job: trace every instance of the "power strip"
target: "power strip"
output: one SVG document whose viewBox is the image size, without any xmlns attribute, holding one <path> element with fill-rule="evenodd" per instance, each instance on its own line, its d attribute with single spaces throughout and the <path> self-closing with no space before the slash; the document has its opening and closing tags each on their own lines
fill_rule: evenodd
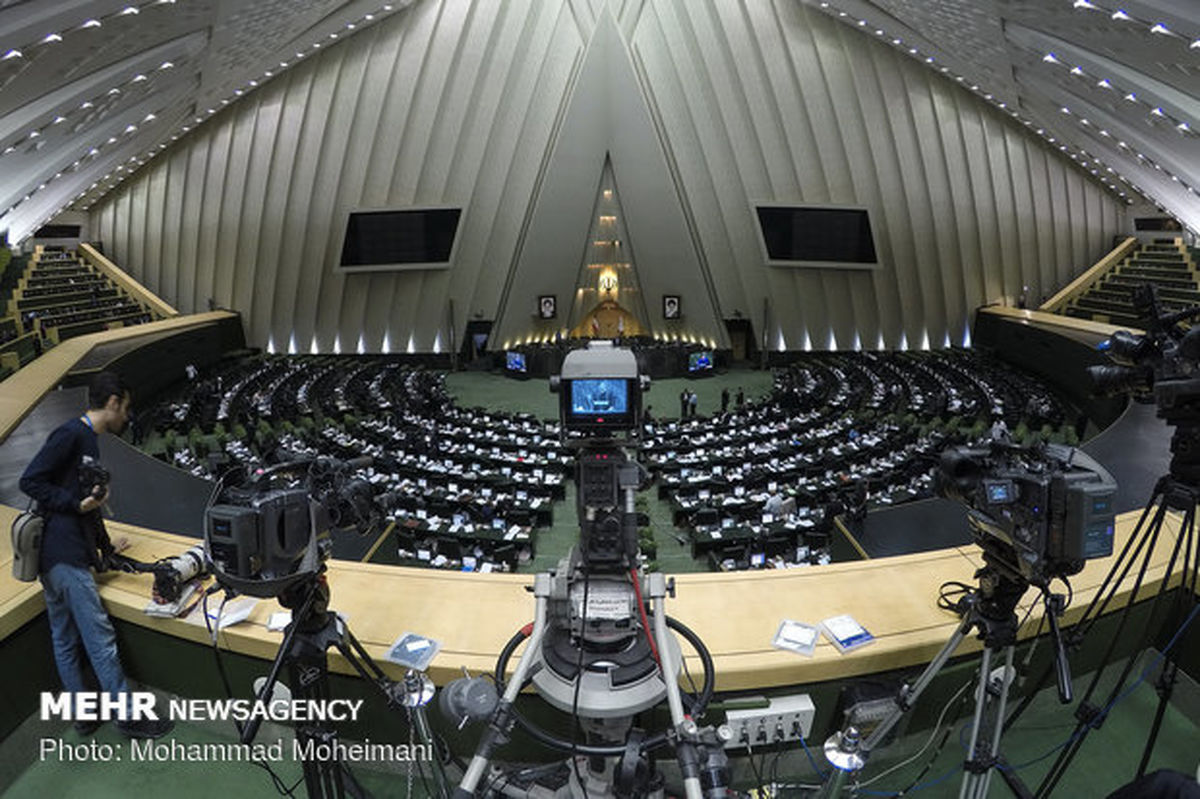
<svg viewBox="0 0 1200 799">
<path fill-rule="evenodd" d="M 730 710 L 726 712 L 726 723 L 732 734 L 725 745 L 725 749 L 744 749 L 748 747 L 763 746 L 781 742 L 796 741 L 803 736 L 806 740 L 810 735 L 816 709 L 808 694 L 769 698 L 767 707 L 741 710 Z"/>
</svg>

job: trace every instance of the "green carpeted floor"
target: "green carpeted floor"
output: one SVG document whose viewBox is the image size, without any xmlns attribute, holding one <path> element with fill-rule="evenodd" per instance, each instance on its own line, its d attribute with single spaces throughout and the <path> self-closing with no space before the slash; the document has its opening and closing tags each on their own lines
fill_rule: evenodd
<svg viewBox="0 0 1200 799">
<path fill-rule="evenodd" d="M 549 392 L 547 380 L 541 379 L 517 380 L 493 374 L 474 372 L 460 372 L 447 375 L 447 388 L 458 404 L 465 407 L 483 407 L 491 410 L 532 413 L 542 418 L 557 418 L 559 398 Z M 772 381 L 769 371 L 732 370 L 696 380 L 672 379 L 655 382 L 645 401 L 653 407 L 656 418 L 677 417 L 679 412 L 679 393 L 688 387 L 698 396 L 698 414 L 704 415 L 719 411 L 721 390 L 727 388 L 733 401 L 739 387 L 744 388 L 747 402 L 769 394 Z M 669 573 L 708 571 L 708 563 L 692 558 L 686 531 L 674 526 L 669 503 L 659 499 L 655 489 L 642 492 L 657 545 L 659 570 Z M 567 482 L 565 501 L 554 506 L 554 525 L 537 531 L 535 558 L 530 563 L 522 565 L 521 572 L 543 571 L 555 565 L 579 538 L 575 506 L 576 498 L 573 482 Z M 373 563 L 396 563 L 394 548 L 385 541 L 371 557 Z"/>
</svg>

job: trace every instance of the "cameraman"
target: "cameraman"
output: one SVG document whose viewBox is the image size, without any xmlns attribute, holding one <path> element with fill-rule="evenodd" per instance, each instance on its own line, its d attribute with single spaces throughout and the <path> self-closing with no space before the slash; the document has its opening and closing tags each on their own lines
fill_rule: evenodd
<svg viewBox="0 0 1200 799">
<path fill-rule="evenodd" d="M 20 489 L 35 500 L 46 519 L 40 553 L 39 570 L 52 637 L 55 661 L 65 691 L 72 692 L 86 691 L 80 647 L 84 650 L 102 690 L 112 695 L 130 692 L 118 655 L 115 630 L 100 600 L 91 568 L 103 571 L 105 557 L 113 551 L 99 510 L 109 496 L 105 476 L 98 466 L 98 434 L 109 432 L 120 436 L 129 422 L 131 398 L 129 389 L 115 373 L 101 372 L 94 377 L 88 391 L 89 408 L 82 416 L 63 423 L 51 433 L 20 479 Z M 156 738 L 168 733 L 174 724 L 167 719 L 158 720 L 117 721 L 117 729 L 127 737 Z M 91 735 L 101 722 L 76 721 L 74 729 L 82 735 Z M 94 474 L 85 486 L 83 479 Z"/>
</svg>

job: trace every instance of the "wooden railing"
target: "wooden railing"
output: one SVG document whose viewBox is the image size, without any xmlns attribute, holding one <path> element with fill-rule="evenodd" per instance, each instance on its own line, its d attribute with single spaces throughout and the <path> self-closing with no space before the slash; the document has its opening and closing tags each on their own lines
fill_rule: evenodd
<svg viewBox="0 0 1200 799">
<path fill-rule="evenodd" d="M 79 253 L 85 260 L 145 307 L 155 316 L 163 318 L 175 317 L 179 315 L 177 310 L 135 280 L 87 243 L 80 243 Z"/>
<path fill-rule="evenodd" d="M 1098 280 L 1137 248 L 1138 240 L 1134 237 L 1128 237 L 1104 257 L 1040 306 L 1038 310 L 1046 312 L 1057 313 L 1061 312 L 1071 300 L 1084 293 Z"/>
</svg>

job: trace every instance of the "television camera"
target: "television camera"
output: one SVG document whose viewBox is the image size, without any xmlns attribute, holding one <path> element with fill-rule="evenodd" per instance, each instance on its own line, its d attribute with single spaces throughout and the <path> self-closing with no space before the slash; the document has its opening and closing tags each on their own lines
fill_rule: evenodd
<svg viewBox="0 0 1200 799">
<path fill-rule="evenodd" d="M 1117 641 L 1122 641 L 1131 605 L 1141 599 L 1148 568 L 1162 540 L 1169 541 L 1168 571 L 1177 563 L 1183 563 L 1182 585 L 1195 585 L 1200 564 L 1200 549 L 1195 534 L 1197 508 L 1200 503 L 1200 327 L 1186 327 L 1184 323 L 1200 317 L 1200 305 L 1168 312 L 1160 306 L 1156 286 L 1146 282 L 1130 290 L 1135 313 L 1143 322 L 1143 334 L 1119 329 L 1097 347 L 1112 363 L 1087 368 L 1096 394 L 1129 393 L 1136 401 L 1156 404 L 1156 414 L 1171 430 L 1169 470 L 1157 480 L 1138 520 L 1111 565 L 1101 585 L 1072 630 L 1072 643 L 1083 642 L 1103 612 L 1118 602 L 1124 603 L 1118 626 L 1075 711 L 1077 723 L 1068 745 L 1062 748 L 1038 788 L 1037 796 L 1047 796 L 1056 788 L 1092 729 L 1098 728 L 1109 708 L 1123 695 L 1132 670 L 1132 658 L 1123 667 L 1117 679 L 1110 684 L 1106 701 L 1096 697 L 1102 678 L 1116 657 Z M 1177 655 L 1164 652 L 1163 665 L 1155 681 L 1158 703 L 1136 772 L 1140 778 L 1147 770 L 1179 672 Z M 1177 619 L 1186 618 L 1196 599 L 1186 591 L 1178 591 L 1169 611 Z M 1162 580 L 1152 600 L 1153 615 L 1165 605 L 1171 580 Z M 1166 523 L 1172 512 L 1181 520 L 1178 532 L 1171 531 Z M 1141 635 L 1142 646 L 1149 645 L 1151 625 L 1146 625 Z M 1007 723 L 1011 724 L 1025 710 L 1022 704 Z M 1186 638 L 1181 640 L 1179 651 L 1188 651 Z M 1118 592 L 1128 590 L 1127 599 L 1118 599 Z M 1125 589 L 1126 576 L 1132 576 L 1132 585 Z"/>
<path fill-rule="evenodd" d="M 1200 305 L 1168 313 L 1161 309 L 1154 284 L 1142 284 L 1132 290 L 1131 297 L 1135 312 L 1146 321 L 1145 333 L 1139 334 L 1120 329 L 1097 346 L 1113 363 L 1087 367 L 1096 394 L 1111 395 L 1128 392 L 1136 401 L 1157 404 L 1157 415 L 1175 429 L 1171 443 L 1172 457 L 1170 475 L 1190 486 L 1200 486 L 1200 327 L 1185 328 L 1182 323 L 1200 316 Z"/>
<path fill-rule="evenodd" d="M 344 461 L 322 456 L 281 463 L 243 477 L 241 484 L 228 486 L 224 477 L 218 483 L 205 513 L 205 552 L 217 581 L 228 589 L 250 596 L 287 599 L 290 590 L 316 578 L 331 551 L 330 530 L 353 529 L 365 535 L 375 528 L 382 518 L 369 483 L 353 474 L 373 461 L 368 457 Z"/>
<path fill-rule="evenodd" d="M 665 597 L 674 590 L 661 573 L 643 573 L 638 564 L 636 493 L 645 481 L 645 471 L 629 453 L 640 441 L 642 396 L 649 388 L 649 377 L 640 374 L 634 353 L 607 341 L 595 341 L 566 355 L 560 375 L 550 378 L 550 390 L 560 396 L 560 430 L 564 444 L 575 451 L 580 541 L 552 572 L 536 575 L 533 591 L 536 601 L 534 623 L 518 632 L 499 655 L 494 677 L 496 692 L 481 678 L 466 678 L 445 687 L 443 709 L 457 724 L 486 720 L 487 727 L 455 795 L 459 799 L 496 787 L 503 795 L 581 797 L 662 795 L 663 779 L 652 765 L 651 752 L 665 746 L 673 747 L 689 799 L 724 797 L 730 775 L 721 737 L 729 732 L 698 725 L 715 684 L 711 658 L 699 637 L 666 614 Z M 566 763 L 557 765 L 566 783 L 548 793 L 520 774 L 497 767 L 487 774 L 492 757 L 518 724 L 540 742 L 570 756 Z M 545 701 L 579 721 L 586 740 L 566 740 L 529 722 L 515 707 L 517 695 L 530 681 Z M 683 696 L 678 681 L 682 662 L 681 645 L 669 629 L 686 639 L 704 664 L 704 685 L 695 696 Z M 671 728 L 652 734 L 634 726 L 634 716 L 665 701 L 670 710 Z M 523 641 L 527 644 L 510 678 L 505 676 L 510 658 Z"/>
<path fill-rule="evenodd" d="M 1035 585 L 1080 572 L 1086 560 L 1111 555 L 1113 546 L 1116 481 L 1097 461 L 1078 449 L 1056 444 L 1022 447 L 1003 441 L 993 441 L 987 448 L 953 447 L 943 451 L 934 484 L 938 493 L 968 506 L 968 523 L 978 544 L 1025 580 Z"/>
<path fill-rule="evenodd" d="M 1019 446 L 1001 438 L 984 447 L 952 447 L 943 452 L 935 482 L 939 495 L 965 503 L 973 539 L 983 550 L 984 566 L 976 572 L 978 588 L 965 587 L 963 598 L 949 608 L 960 615 L 960 626 L 915 682 L 902 688 L 891 712 L 864 738 L 854 726 L 834 734 L 825 744 L 826 757 L 835 768 L 820 795 L 837 797 L 929 685 L 968 635 L 975 633 L 984 643 L 977 679 L 980 686 L 970 727 L 960 796 L 982 799 L 988 795 L 991 777 L 998 762 L 1009 687 L 1007 679 L 993 680 L 993 664 L 1003 657 L 1003 675 L 1011 672 L 1019 625 L 1015 609 L 1031 584 L 1040 590 L 1049 627 L 1060 701 L 1066 705 L 1072 698 L 1070 670 L 1057 618 L 1066 610 L 1063 596 L 1050 592 L 1050 582 L 1081 572 L 1086 560 L 1113 553 L 1115 480 L 1098 462 L 1075 448 L 1050 444 Z"/>
<path fill-rule="evenodd" d="M 292 618 L 267 677 L 256 688 L 256 700 L 268 702 L 285 666 L 293 697 L 318 700 L 329 697 L 327 651 L 334 647 L 361 677 L 374 685 L 391 709 L 405 708 L 414 736 L 433 747 L 433 737 L 423 707 L 434 697 L 434 683 L 424 674 L 410 670 L 400 682 L 388 677 L 350 630 L 344 619 L 329 608 L 330 590 L 324 574 L 332 546 L 331 531 L 354 530 L 365 536 L 377 527 L 383 518 L 369 483 L 354 474 L 373 463 L 369 456 L 343 461 L 322 456 L 284 462 L 243 477 L 241 484 L 226 486 L 224 478 L 219 481 L 206 510 L 204 547 L 214 575 L 226 593 L 278 599 L 281 606 L 292 609 Z M 310 797 L 366 796 L 347 766 L 336 755 L 328 760 L 303 759 L 304 784 Z M 337 731 L 325 721 L 312 721 L 296 727 L 297 743 L 336 741 Z M 255 718 L 239 728 L 241 742 L 248 744 L 256 737 L 262 718 Z M 435 759 L 433 777 L 440 797 L 448 793 L 441 760 Z"/>
</svg>

